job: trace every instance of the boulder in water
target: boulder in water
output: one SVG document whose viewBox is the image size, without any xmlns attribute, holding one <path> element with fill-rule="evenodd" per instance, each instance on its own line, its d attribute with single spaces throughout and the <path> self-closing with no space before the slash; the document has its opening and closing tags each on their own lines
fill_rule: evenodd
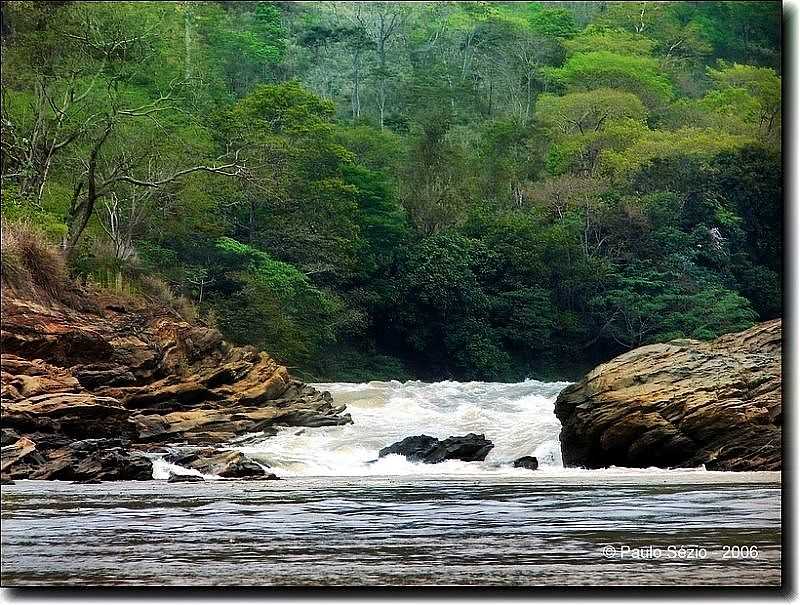
<svg viewBox="0 0 800 605">
<path fill-rule="evenodd" d="M 779 471 L 782 466 L 782 403 L 781 380 L 782 323 L 780 319 L 758 324 L 746 331 L 724 335 L 712 341 L 681 340 L 645 346 L 630 351 L 594 369 L 581 380 L 560 392 L 555 405 L 555 412 L 562 424 L 560 439 L 565 466 L 604 467 L 613 465 L 635 467 L 695 467 L 703 465 L 709 470 L 744 471 Z"/>
<path fill-rule="evenodd" d="M 169 483 L 186 482 L 203 482 L 205 481 L 203 477 L 198 475 L 195 475 L 170 473 L 168 480 Z"/>
<path fill-rule="evenodd" d="M 494 446 L 483 434 L 479 435 L 472 433 L 463 436 L 452 436 L 444 440 L 424 435 L 408 437 L 387 447 L 380 450 L 379 458 L 392 454 L 402 455 L 412 462 L 420 462 L 428 464 L 436 464 L 446 460 L 483 461 Z"/>
<path fill-rule="evenodd" d="M 524 456 L 517 459 L 513 462 L 513 468 L 524 468 L 530 470 L 537 470 L 539 466 L 537 457 L 532 456 Z"/>
<path fill-rule="evenodd" d="M 384 448 L 379 451 L 379 458 L 392 454 L 398 454 L 403 456 L 413 462 L 424 462 L 427 455 L 430 454 L 440 441 L 436 438 L 425 435 L 411 436 Z"/>
<path fill-rule="evenodd" d="M 195 470 L 207 475 L 215 475 L 226 478 L 269 478 L 265 467 L 252 460 L 239 451 L 231 450 L 216 450 L 212 448 L 191 448 L 186 451 L 169 452 L 164 458 L 167 462 Z"/>
</svg>

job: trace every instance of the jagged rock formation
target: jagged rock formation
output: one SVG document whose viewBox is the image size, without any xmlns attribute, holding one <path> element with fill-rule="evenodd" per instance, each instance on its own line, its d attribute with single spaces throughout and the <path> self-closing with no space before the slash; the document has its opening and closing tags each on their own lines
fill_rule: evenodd
<svg viewBox="0 0 800 605">
<path fill-rule="evenodd" d="M 163 310 L 141 309 L 128 311 L 117 303 L 95 311 L 71 308 L 55 303 L 45 305 L 4 292 L 2 303 L 2 368 L 1 383 L 2 413 L 3 477 L 19 478 L 118 479 L 145 478 L 152 463 L 136 451 L 157 449 L 164 444 L 221 445 L 240 435 L 269 430 L 277 426 L 327 426 L 352 422 L 343 405 L 335 405 L 329 393 L 322 393 L 290 377 L 286 368 L 252 347 L 231 347 L 216 330 L 188 323 Z M 254 471 L 253 462 L 230 461 L 235 472 Z"/>
<path fill-rule="evenodd" d="M 412 462 L 420 462 L 430 464 L 440 463 L 446 460 L 483 461 L 494 446 L 492 442 L 486 439 L 484 435 L 470 433 L 465 436 L 452 436 L 444 440 L 424 435 L 408 437 L 380 450 L 379 458 L 392 454 L 402 455 Z"/>
<path fill-rule="evenodd" d="M 725 335 L 711 342 L 680 340 L 637 348 L 594 369 L 579 382 L 566 388 L 557 398 L 555 411 L 562 424 L 560 439 L 564 465 L 596 468 L 614 465 L 634 467 L 695 467 L 704 464 L 708 470 L 780 470 L 782 465 L 781 319 L 759 324 L 744 332 Z"/>
</svg>

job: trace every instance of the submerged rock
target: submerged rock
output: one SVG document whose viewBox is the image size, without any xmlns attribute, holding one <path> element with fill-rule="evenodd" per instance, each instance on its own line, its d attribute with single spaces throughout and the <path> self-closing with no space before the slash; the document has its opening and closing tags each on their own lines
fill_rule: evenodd
<svg viewBox="0 0 800 605">
<path fill-rule="evenodd" d="M 513 468 L 524 468 L 530 470 L 537 470 L 539 466 L 538 459 L 533 456 L 524 456 L 517 459 L 513 462 Z"/>
<path fill-rule="evenodd" d="M 759 324 L 744 332 L 725 335 L 711 342 L 683 340 L 640 347 L 594 369 L 579 382 L 564 389 L 557 398 L 554 411 L 563 425 L 560 436 L 564 465 L 596 468 L 614 465 L 633 467 L 696 467 L 704 464 L 708 470 L 750 471 L 755 470 L 780 470 L 782 466 L 781 319 Z"/>
<path fill-rule="evenodd" d="M 483 461 L 494 446 L 483 434 L 479 435 L 472 433 L 464 436 L 452 436 L 444 440 L 424 435 L 408 437 L 380 450 L 379 458 L 392 454 L 402 455 L 412 462 L 420 462 L 428 464 L 436 464 L 446 460 Z"/>
<path fill-rule="evenodd" d="M 182 474 L 170 473 L 167 481 L 170 483 L 185 482 L 204 482 L 205 480 L 202 476 L 187 474 L 186 475 Z"/>
<path fill-rule="evenodd" d="M 205 475 L 215 475 L 226 478 L 265 478 L 270 474 L 265 468 L 242 453 L 234 450 L 216 450 L 212 448 L 195 448 L 191 450 L 168 454 L 164 458 L 167 462 L 198 471 Z"/>
</svg>

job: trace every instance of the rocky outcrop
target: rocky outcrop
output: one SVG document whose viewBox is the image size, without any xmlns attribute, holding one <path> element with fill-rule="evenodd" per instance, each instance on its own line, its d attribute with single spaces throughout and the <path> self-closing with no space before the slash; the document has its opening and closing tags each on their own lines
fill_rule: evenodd
<svg viewBox="0 0 800 605">
<path fill-rule="evenodd" d="M 442 440 L 425 435 L 408 437 L 387 447 L 380 450 L 379 458 L 392 454 L 402 455 L 412 462 L 420 462 L 428 464 L 436 464 L 446 460 L 483 461 L 494 446 L 492 442 L 486 439 L 484 435 L 478 435 L 471 433 L 465 436 L 452 437 Z"/>
<path fill-rule="evenodd" d="M 24 437 L 15 444 L 4 449 L 2 469 L 3 477 L 14 479 L 35 479 L 85 481 L 92 480 L 147 480 L 152 478 L 152 461 L 143 454 L 131 450 L 128 443 L 119 439 L 89 439 L 74 441 L 62 447 L 39 449 L 33 441 Z M 10 463 L 6 463 L 6 449 L 11 450 Z"/>
<path fill-rule="evenodd" d="M 0 338 L 2 349 L 2 408 L 3 478 L 120 479 L 144 478 L 151 461 L 137 452 L 163 450 L 165 443 L 215 447 L 243 434 L 274 431 L 278 426 L 328 426 L 352 422 L 343 405 L 334 403 L 329 393 L 318 391 L 292 378 L 286 369 L 268 355 L 251 347 L 228 346 L 218 331 L 183 321 L 163 309 L 127 309 L 118 303 L 92 312 L 89 304 L 81 310 L 57 304 L 44 305 L 3 292 Z M 233 476 L 257 476 L 256 465 L 233 459 L 225 463 Z M 35 448 L 20 456 L 5 450 L 26 451 L 17 444 L 24 436 Z"/>
<path fill-rule="evenodd" d="M 566 388 L 557 398 L 555 411 L 562 424 L 560 437 L 564 465 L 596 468 L 614 465 L 633 467 L 693 467 L 704 465 L 710 470 L 780 470 L 782 465 L 781 319 L 759 324 L 744 332 L 726 335 L 709 342 L 682 340 L 640 347 L 594 369 L 579 382 Z"/>
</svg>

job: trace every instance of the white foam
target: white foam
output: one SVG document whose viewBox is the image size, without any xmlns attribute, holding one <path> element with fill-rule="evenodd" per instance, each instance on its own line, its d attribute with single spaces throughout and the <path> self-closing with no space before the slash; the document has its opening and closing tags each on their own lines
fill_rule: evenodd
<svg viewBox="0 0 800 605">
<path fill-rule="evenodd" d="M 191 475 L 203 477 L 205 479 L 218 479 L 217 475 L 204 475 L 197 470 L 172 464 L 164 460 L 162 456 L 158 455 L 149 456 L 153 464 L 153 479 L 168 479 L 171 474 L 180 475 Z"/>
<path fill-rule="evenodd" d="M 537 456 L 543 469 L 562 467 L 558 436 L 560 424 L 553 411 L 554 398 L 569 382 L 546 383 L 527 379 L 520 383 L 451 382 L 424 383 L 420 381 L 316 384 L 317 389 L 330 391 L 337 402 L 346 403 L 355 424 L 334 427 L 282 429 L 276 436 L 263 438 L 237 448 L 273 468 L 280 476 L 442 475 L 486 474 L 495 475 L 513 475 L 530 473 L 510 466 L 514 459 L 527 455 Z M 496 445 L 483 463 L 453 461 L 432 465 L 412 463 L 400 456 L 377 457 L 380 449 L 408 436 L 423 434 L 441 438 L 469 433 L 484 433 Z"/>
</svg>

